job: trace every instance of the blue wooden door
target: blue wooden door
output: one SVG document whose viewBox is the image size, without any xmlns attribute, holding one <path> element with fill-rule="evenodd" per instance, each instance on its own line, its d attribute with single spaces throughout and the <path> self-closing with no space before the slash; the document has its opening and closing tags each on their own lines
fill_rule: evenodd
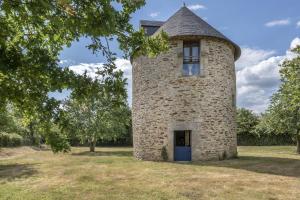
<svg viewBox="0 0 300 200">
<path fill-rule="evenodd" d="M 191 147 L 190 143 L 191 135 L 191 131 L 189 130 L 185 130 L 181 131 L 174 131 L 174 160 L 177 161 L 191 161 Z"/>
<path fill-rule="evenodd" d="M 191 161 L 191 147 L 184 147 L 178 146 L 180 147 L 175 147 L 175 161 Z"/>
</svg>

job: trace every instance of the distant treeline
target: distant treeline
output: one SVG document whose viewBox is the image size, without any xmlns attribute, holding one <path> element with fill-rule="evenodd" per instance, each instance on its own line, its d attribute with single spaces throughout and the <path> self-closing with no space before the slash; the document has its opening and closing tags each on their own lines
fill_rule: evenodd
<svg viewBox="0 0 300 200">
<path fill-rule="evenodd" d="M 126 134 L 121 136 L 115 140 L 98 140 L 96 144 L 96 146 L 132 146 L 132 133 L 131 129 L 129 129 Z M 82 143 L 79 138 L 74 137 L 69 139 L 70 141 L 71 146 L 89 146 L 89 144 L 88 142 L 84 142 Z"/>
<path fill-rule="evenodd" d="M 237 144 L 240 146 L 261 146 L 280 145 L 295 145 L 296 143 L 292 138 L 292 136 L 287 134 L 283 134 L 277 135 L 273 134 L 271 135 L 262 135 L 258 136 L 250 135 L 238 135 L 237 140 Z"/>
<path fill-rule="evenodd" d="M 267 126 L 266 122 L 264 119 L 264 115 L 258 115 L 250 110 L 243 108 L 239 108 L 237 111 L 237 141 L 238 145 L 251 145 L 255 146 L 272 145 L 292 145 L 296 144 L 292 134 L 275 132 L 274 130 L 270 131 Z M 26 145 L 34 145 L 38 146 L 45 143 L 46 140 L 43 133 L 39 127 L 37 122 L 33 122 L 26 126 L 23 125 L 22 120 L 24 120 L 12 107 L 7 107 L 9 109 L 0 111 L 0 146 L 4 147 Z M 132 128 L 131 119 L 130 122 L 126 127 L 126 131 L 118 136 L 118 137 L 110 140 L 108 139 L 99 139 L 96 144 L 98 146 L 132 146 Z M 70 135 L 67 139 L 71 146 L 89 146 L 88 141 L 74 135 Z M 59 129 L 53 126 L 53 131 L 58 131 Z M 127 118 L 131 118 L 131 114 L 129 113 Z"/>
<path fill-rule="evenodd" d="M 257 146 L 280 145 L 295 145 L 296 141 L 293 139 L 293 135 L 288 133 L 281 132 L 277 132 L 268 128 L 268 124 L 264 117 L 264 114 L 258 115 L 250 110 L 243 108 L 238 108 L 237 111 L 237 144 L 244 146 Z"/>
<path fill-rule="evenodd" d="M 39 146 L 46 143 L 46 135 L 40 127 L 38 122 L 33 120 L 29 123 L 23 123 L 24 119 L 15 108 L 9 106 L 5 109 L 0 109 L 0 147 L 4 147 L 29 146 Z M 132 140 L 131 115 L 129 109 L 127 117 L 129 122 L 125 128 L 122 134 L 117 134 L 118 136 L 117 138 L 107 139 L 99 139 L 96 144 L 98 146 L 132 146 Z M 67 139 L 71 146 L 89 146 L 88 142 L 85 138 L 79 137 L 82 135 L 70 134 Z M 51 131 L 54 133 L 61 131 L 54 123 Z"/>
</svg>

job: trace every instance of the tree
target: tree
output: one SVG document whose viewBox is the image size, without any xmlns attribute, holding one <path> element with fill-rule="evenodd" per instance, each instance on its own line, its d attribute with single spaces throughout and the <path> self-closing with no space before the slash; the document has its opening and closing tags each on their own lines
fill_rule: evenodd
<svg viewBox="0 0 300 200">
<path fill-rule="evenodd" d="M 21 135 L 26 132 L 26 127 L 23 126 L 22 121 L 21 123 L 22 118 L 18 113 L 16 109 L 10 104 L 3 108 L 0 108 L 0 131 L 6 132 L 9 133 L 16 133 Z"/>
<path fill-rule="evenodd" d="M 36 1 L 26 0 L 5 0 L 0 2 L 0 25 L 1 29 L 0 38 L 0 92 L 1 94 L 0 105 L 4 105 L 9 100 L 31 114 L 45 108 L 45 103 L 49 109 L 55 109 L 54 101 L 48 98 L 48 92 L 53 91 L 60 91 L 66 88 L 72 89 L 77 86 L 78 76 L 73 73 L 67 68 L 62 68 L 58 66 L 58 57 L 60 52 L 64 46 L 70 46 L 74 40 L 78 40 L 82 37 L 90 37 L 92 42 L 88 47 L 94 53 L 103 53 L 107 58 L 109 63 L 113 64 L 115 54 L 110 51 L 108 44 L 109 40 L 117 39 L 126 56 L 136 55 L 138 51 L 147 54 L 156 54 L 166 47 L 160 35 L 156 39 L 146 37 L 143 31 L 135 31 L 129 22 L 131 14 L 146 3 L 142 0 L 137 0 L 133 1 L 129 0 L 116 1 L 112 0 L 87 0 L 83 1 L 75 0 L 62 0 L 50 1 L 40 0 Z"/>
<path fill-rule="evenodd" d="M 268 128 L 269 129 L 279 133 L 287 133 L 292 134 L 294 138 L 297 142 L 297 153 L 300 153 L 300 45 L 298 47 L 292 50 L 295 54 L 294 58 L 290 60 L 286 60 L 282 63 L 280 71 L 281 80 L 281 84 L 279 90 L 272 97 L 271 103 L 268 109 L 264 118 L 265 123 Z"/>
<path fill-rule="evenodd" d="M 112 0 L 87 0 L 83 1 L 75 0 L 62 0 L 50 1 L 40 0 L 36 1 L 26 0 L 5 0 L 0 2 L 0 25 L 1 29 L 0 38 L 0 58 L 1 104 L 5 103 L 6 100 L 10 100 L 29 110 L 31 106 L 47 102 L 47 95 L 49 91 L 59 90 L 70 87 L 76 87 L 76 81 L 73 73 L 67 69 L 58 67 L 58 55 L 64 46 L 70 46 L 74 40 L 78 40 L 82 37 L 88 37 L 92 39 L 92 44 L 88 46 L 94 53 L 100 52 L 107 56 L 109 62 L 112 62 L 114 54 L 110 50 L 108 46 L 108 41 L 116 38 L 119 42 L 121 48 L 127 56 L 137 54 L 138 51 L 149 54 L 157 54 L 165 47 L 159 36 L 155 39 L 146 37 L 143 31 L 135 31 L 129 22 L 131 14 L 146 3 L 142 0 L 137 0 L 133 1 L 129 0 L 116 1 Z"/>
<path fill-rule="evenodd" d="M 131 118 L 128 118 L 126 99 L 127 98 L 125 86 L 126 80 L 123 79 L 121 71 L 118 71 L 109 77 L 105 77 L 101 76 L 96 78 L 89 87 L 88 92 L 83 96 L 79 93 L 75 93 L 71 96 L 70 100 L 66 102 L 62 116 L 64 119 L 63 130 L 69 134 L 74 134 L 80 138 L 82 142 L 88 141 L 90 147 L 90 151 L 94 153 L 96 144 L 99 139 L 104 140 L 104 139 L 108 140 L 117 139 L 121 134 L 125 134 Z"/>
<path fill-rule="evenodd" d="M 2 108 L 0 111 L 0 130 L 6 132 L 15 132 L 15 131 L 17 128 L 14 117 L 11 112 L 9 112 L 7 108 Z"/>
<path fill-rule="evenodd" d="M 250 110 L 243 108 L 238 108 L 237 111 L 237 134 L 240 135 L 252 135 L 256 134 L 255 129 L 259 122 L 259 117 Z"/>
<path fill-rule="evenodd" d="M 67 68 L 62 68 L 58 66 L 59 54 L 65 46 L 70 46 L 72 42 L 78 40 L 82 37 L 86 37 L 90 38 L 92 42 L 88 47 L 94 53 L 99 53 L 105 56 L 108 64 L 104 68 L 103 74 L 110 74 L 115 68 L 114 63 L 115 55 L 109 48 L 109 42 L 114 39 L 118 41 L 121 49 L 126 57 L 135 56 L 142 54 L 155 55 L 168 48 L 168 44 L 164 33 L 154 38 L 146 37 L 143 30 L 135 31 L 129 22 L 131 14 L 145 4 L 144 0 L 67 0 L 56 0 L 52 1 L 40 0 L 4 0 L 0 2 L 0 28 L 0 107 L 5 107 L 6 103 L 11 103 L 21 111 L 28 122 L 36 120 L 43 124 L 42 126 L 46 133 L 51 133 L 50 128 L 49 121 L 55 121 L 56 116 L 60 111 L 60 102 L 53 98 L 49 98 L 48 93 L 65 89 L 69 89 L 74 92 L 82 91 L 82 95 L 86 94 L 85 90 L 87 81 L 86 77 L 75 74 Z"/>
</svg>

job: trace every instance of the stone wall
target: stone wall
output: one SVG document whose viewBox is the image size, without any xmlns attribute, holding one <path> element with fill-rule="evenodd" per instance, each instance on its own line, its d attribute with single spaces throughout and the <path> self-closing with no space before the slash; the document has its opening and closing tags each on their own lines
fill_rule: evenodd
<svg viewBox="0 0 300 200">
<path fill-rule="evenodd" d="M 192 160 L 222 159 L 235 157 L 237 153 L 236 146 L 236 118 L 235 98 L 236 94 L 234 60 L 234 50 L 231 44 L 223 40 L 212 38 L 196 38 L 200 39 L 201 53 L 201 66 L 203 69 L 201 76 L 182 76 L 182 59 L 183 41 L 180 39 L 174 39 L 170 41 L 170 50 L 166 53 L 162 54 L 155 58 L 150 58 L 143 56 L 133 59 L 132 63 L 133 67 L 133 103 L 132 107 L 133 117 L 133 134 L 134 154 L 136 158 L 146 160 L 161 160 L 162 147 L 166 146 L 168 154 L 169 160 L 173 160 L 173 144 L 174 130 L 192 130 L 191 142 L 192 154 Z"/>
</svg>

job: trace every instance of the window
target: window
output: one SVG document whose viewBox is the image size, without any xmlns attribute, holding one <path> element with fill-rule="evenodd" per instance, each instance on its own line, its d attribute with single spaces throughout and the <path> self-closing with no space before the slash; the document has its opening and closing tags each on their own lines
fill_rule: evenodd
<svg viewBox="0 0 300 200">
<path fill-rule="evenodd" d="M 145 32 L 147 36 L 150 36 L 154 34 L 160 27 L 161 26 L 141 26 L 143 27 Z"/>
<path fill-rule="evenodd" d="M 194 42 L 184 42 L 183 45 L 183 69 L 182 71 L 183 75 L 188 76 L 199 75 L 200 73 L 200 46 L 198 41 Z"/>
</svg>

